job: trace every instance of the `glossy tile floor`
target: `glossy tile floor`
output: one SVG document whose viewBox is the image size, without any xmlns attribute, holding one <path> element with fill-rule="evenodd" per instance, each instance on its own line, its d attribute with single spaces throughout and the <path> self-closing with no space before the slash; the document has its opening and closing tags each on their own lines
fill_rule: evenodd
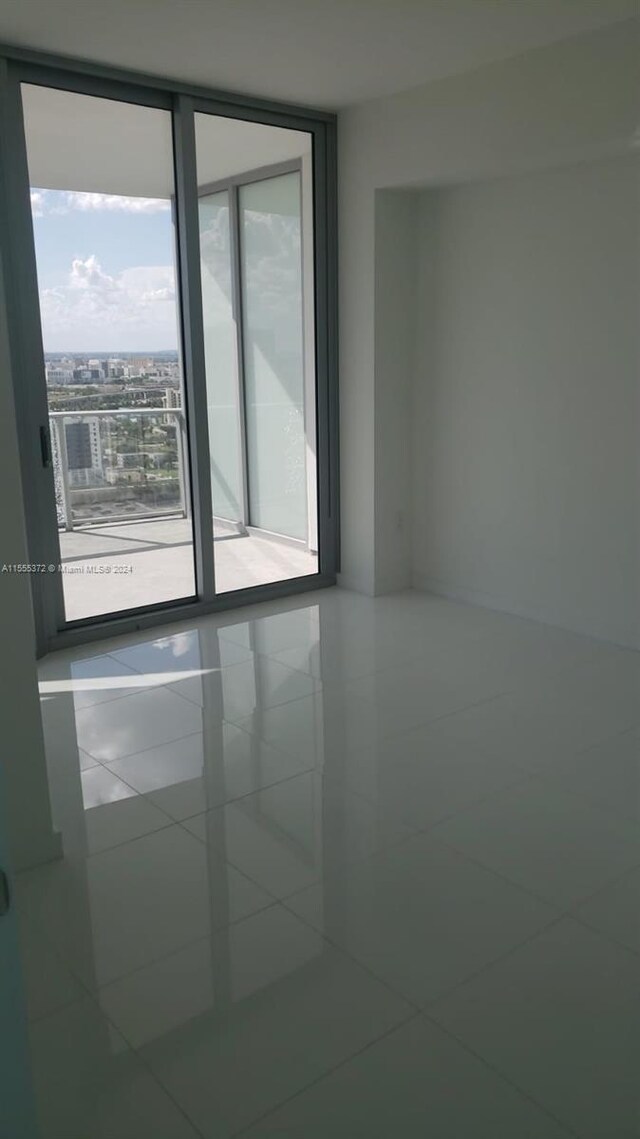
<svg viewBox="0 0 640 1139">
<path fill-rule="evenodd" d="M 54 812 L 64 838 L 66 859 L 21 876 L 19 895 L 35 1069 L 44 1139 L 222 1139 L 233 1136 L 315 1139 L 596 1139 L 640 1137 L 640 655 L 545 626 L 411 592 L 373 600 L 335 589 L 250 609 L 45 659 L 40 674 Z"/>
</svg>

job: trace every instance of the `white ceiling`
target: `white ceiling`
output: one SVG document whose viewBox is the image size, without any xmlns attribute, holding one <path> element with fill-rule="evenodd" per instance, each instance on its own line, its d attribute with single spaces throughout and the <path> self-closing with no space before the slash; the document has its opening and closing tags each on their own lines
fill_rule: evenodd
<svg viewBox="0 0 640 1139">
<path fill-rule="evenodd" d="M 640 14 L 640 0 L 0 0 L 0 41 L 86 59 L 206 85 L 331 109 L 364 99 L 399 91 Z"/>
<path fill-rule="evenodd" d="M 30 182 L 32 187 L 150 198 L 170 198 L 173 192 L 173 171 L 171 117 L 166 111 L 25 84 L 22 92 Z M 209 115 L 196 114 L 196 150 L 198 182 L 201 186 L 234 175 L 294 158 L 310 151 L 310 136 L 305 133 Z"/>
</svg>

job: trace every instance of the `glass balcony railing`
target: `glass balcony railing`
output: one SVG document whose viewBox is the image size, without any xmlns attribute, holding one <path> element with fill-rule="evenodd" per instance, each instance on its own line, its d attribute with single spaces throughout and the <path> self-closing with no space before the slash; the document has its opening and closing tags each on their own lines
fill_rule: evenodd
<svg viewBox="0 0 640 1139">
<path fill-rule="evenodd" d="M 100 523 L 158 519 L 164 516 L 187 516 L 189 500 L 186 461 L 186 426 L 182 408 L 146 408 L 101 410 L 89 412 L 52 412 L 49 417 L 58 525 L 65 530 Z"/>
</svg>

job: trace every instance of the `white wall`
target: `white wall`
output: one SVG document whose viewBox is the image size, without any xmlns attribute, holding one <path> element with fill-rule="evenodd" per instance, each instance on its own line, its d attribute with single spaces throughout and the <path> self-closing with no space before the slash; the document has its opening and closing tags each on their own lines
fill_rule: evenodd
<svg viewBox="0 0 640 1139">
<path fill-rule="evenodd" d="M 343 583 L 370 593 L 402 587 L 410 570 L 409 543 L 403 543 L 404 557 L 397 559 L 397 517 L 410 499 L 411 485 L 402 462 L 406 443 L 400 430 L 386 430 L 384 420 L 399 375 L 391 368 L 376 366 L 376 324 L 384 282 L 375 264 L 376 192 L 382 189 L 432 187 L 551 167 L 631 151 L 640 127 L 640 85 L 638 21 L 632 21 L 388 98 L 371 101 L 346 110 L 339 118 L 340 352 L 342 568 Z"/>
<path fill-rule="evenodd" d="M 421 194 L 417 240 L 420 264 L 413 422 L 413 572 L 416 585 L 528 615 L 625 644 L 640 645 L 640 394 L 638 339 L 640 304 L 640 249 L 638 244 L 640 157 L 629 156 Z"/>
<path fill-rule="evenodd" d="M 0 622 L 2 630 L 2 650 L 0 654 L 0 761 L 3 765 L 13 866 L 20 869 L 46 861 L 60 854 L 59 836 L 54 834 L 52 828 L 36 670 L 34 629 L 29 583 L 26 575 L 3 573 L 0 577 Z M 12 392 L 3 283 L 0 275 L 0 486 L 4 489 L 0 499 L 0 533 L 2 540 L 0 563 L 27 563 L 26 541 L 21 495 L 21 483 Z"/>
<path fill-rule="evenodd" d="M 374 557 L 376 593 L 409 587 L 412 581 L 411 544 L 412 535 L 411 406 L 415 361 L 418 285 L 417 227 L 419 219 L 419 196 L 402 191 L 381 190 L 375 196 L 375 326 L 374 337 L 375 365 L 374 492 L 375 530 Z"/>
</svg>

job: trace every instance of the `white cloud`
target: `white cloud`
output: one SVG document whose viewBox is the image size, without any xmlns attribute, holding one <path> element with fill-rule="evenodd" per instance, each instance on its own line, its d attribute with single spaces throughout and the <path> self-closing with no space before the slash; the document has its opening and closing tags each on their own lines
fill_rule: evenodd
<svg viewBox="0 0 640 1139">
<path fill-rule="evenodd" d="M 31 190 L 30 197 L 32 216 L 35 218 L 43 216 L 45 207 L 45 192 L 38 190 Z"/>
<path fill-rule="evenodd" d="M 65 214 L 73 211 L 90 212 L 114 212 L 136 214 L 152 214 L 170 211 L 170 201 L 166 199 L 105 194 L 99 193 L 46 190 L 35 188 L 31 190 L 31 208 L 34 217 L 42 217 L 48 214 L 56 215 Z"/>
<path fill-rule="evenodd" d="M 116 276 L 106 274 L 94 254 L 86 259 L 74 258 L 66 283 L 57 287 L 43 289 L 40 298 L 45 350 L 54 351 L 64 349 L 80 351 L 107 349 L 131 350 L 173 347 L 177 342 L 174 270 L 172 266 L 142 266 L 127 268 Z"/>
<path fill-rule="evenodd" d="M 115 279 L 104 273 L 95 255 L 92 255 L 84 261 L 79 258 L 73 259 L 69 280 L 69 289 L 95 289 L 103 292 L 117 290 Z"/>
<path fill-rule="evenodd" d="M 66 192 L 65 201 L 68 210 L 93 211 L 112 211 L 134 213 L 151 213 L 164 212 L 170 210 L 170 202 L 165 199 L 115 195 L 87 192 Z"/>
</svg>

